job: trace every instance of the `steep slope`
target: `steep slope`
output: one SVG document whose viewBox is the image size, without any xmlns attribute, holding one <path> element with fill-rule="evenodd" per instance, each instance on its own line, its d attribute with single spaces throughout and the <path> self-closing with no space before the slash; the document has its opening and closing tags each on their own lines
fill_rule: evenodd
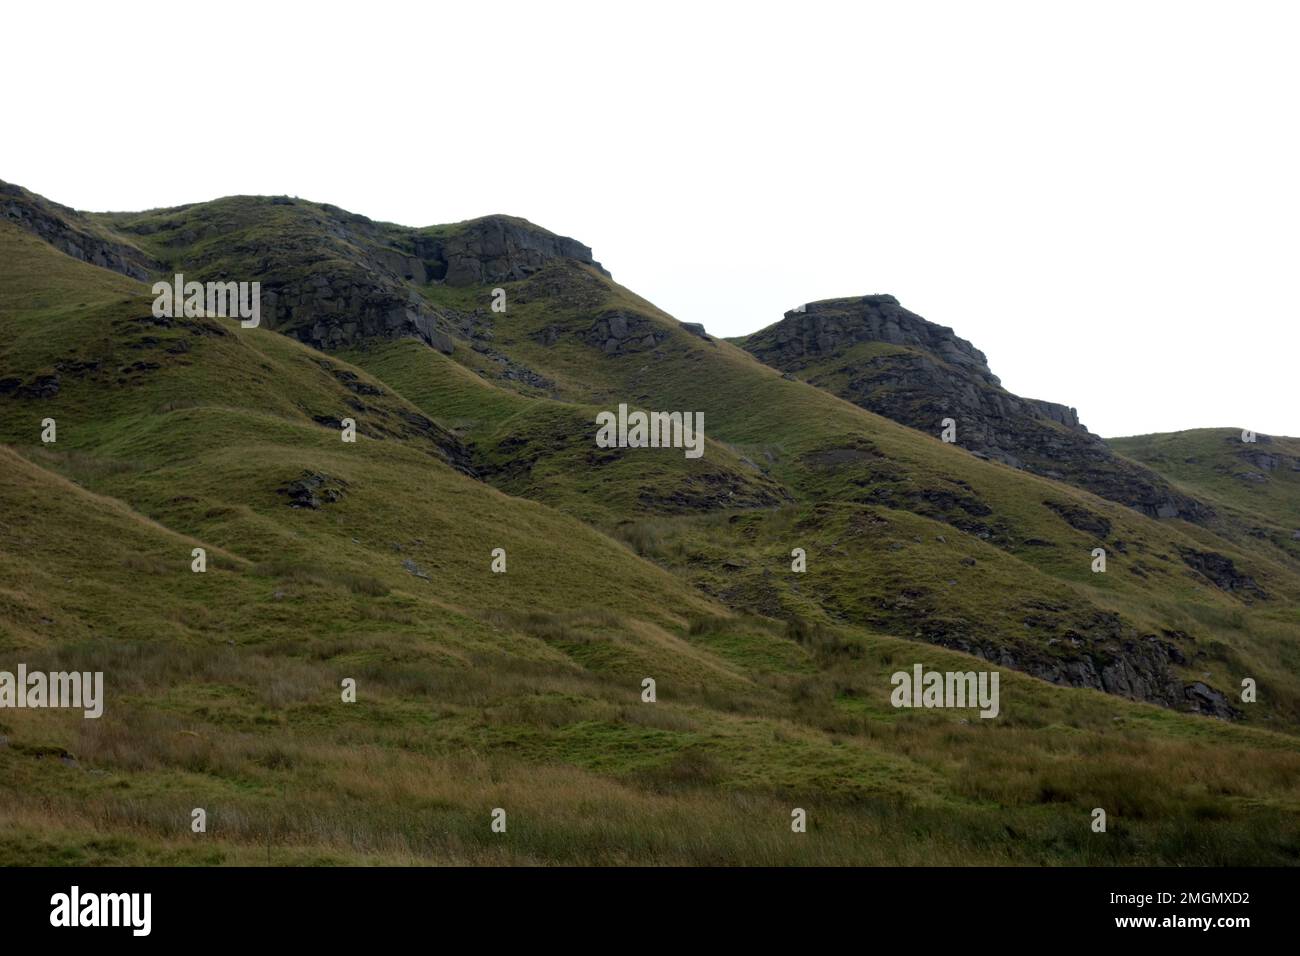
<svg viewBox="0 0 1300 956">
<path fill-rule="evenodd" d="M 871 295 L 809 303 L 775 324 L 736 342 L 766 363 L 866 408 L 929 434 L 940 434 L 944 418 L 955 421 L 956 444 L 975 454 L 1052 478 L 1063 480 L 1157 518 L 1177 517 L 1205 525 L 1214 515 L 1212 508 L 1171 486 L 1152 471 L 1120 457 L 1081 424 L 1073 407 L 1016 396 L 1003 389 L 989 368 L 984 354 L 946 327 L 935 325 L 901 307 L 892 295 Z"/>
<path fill-rule="evenodd" d="M 1117 863 L 1285 863 L 1300 858 L 1295 738 L 1004 673 L 1000 720 L 891 708 L 889 674 L 900 667 L 974 668 L 975 658 L 857 627 L 852 606 L 833 621 L 827 597 L 845 573 L 876 586 L 873 544 L 845 536 L 844 518 L 885 522 L 884 550 L 923 529 L 916 568 L 938 561 L 941 531 L 981 574 L 1031 573 L 1086 612 L 1114 585 L 1116 601 L 1143 602 L 1152 592 L 1137 574 L 1091 582 L 1075 557 L 1092 539 L 1024 493 L 1031 486 L 1065 508 L 1093 508 L 1139 554 L 1199 538 L 1049 482 L 977 460 L 765 368 L 737 349 L 685 330 L 584 263 L 562 257 L 507 285 L 509 311 L 487 328 L 503 357 L 550 377 L 559 399 L 539 399 L 507 374 L 479 375 L 481 352 L 457 337 L 449 357 L 408 335 L 328 357 L 285 336 L 208 317 L 155 320 L 147 288 L 72 259 L 13 225 L 0 224 L 0 377 L 18 382 L 0 401 L 0 662 L 105 671 L 109 704 L 98 722 L 62 711 L 7 710 L 0 717 L 0 861 L 17 862 Z M 590 459 L 569 431 L 617 395 L 656 407 L 704 409 L 712 445 L 698 462 L 674 454 Z M 721 551 L 763 555 L 736 570 L 751 580 L 766 568 L 816 621 L 736 614 L 690 585 L 691 575 L 728 574 Z M 762 476 L 746 487 L 794 497 L 787 507 L 732 507 L 715 497 L 673 509 L 630 492 L 643 464 L 660 480 L 689 486 L 711 474 Z M 1294 583 L 1283 566 L 1250 567 L 1271 596 L 1251 603 L 1171 572 L 1169 599 L 1266 627 Z M 688 536 L 679 577 L 568 515 L 595 497 L 594 521 Z M 492 287 L 421 286 L 431 308 L 471 309 Z M 1287 724 L 1285 684 L 1260 671 L 1270 697 L 1248 719 Z M 512 437 L 544 446 L 525 473 L 510 470 Z M 785 575 L 789 543 L 811 539 L 809 574 Z M 1087 825 L 1094 806 L 1113 807 L 1112 839 L 1098 841 Z M 1231 653 L 1267 662 L 1258 633 L 1233 635 Z M 1062 543 L 1049 560 L 1020 536 L 1040 527 Z M 483 482 L 486 475 L 552 501 L 553 507 L 504 494 Z M 790 807 L 810 807 L 810 832 L 790 834 Z M 334 426 L 344 413 L 357 419 L 359 440 L 348 446 Z M 491 808 L 509 809 L 509 834 L 490 832 Z M 209 833 L 189 832 L 193 807 L 209 809 Z M 208 548 L 208 571 L 190 571 L 192 548 Z M 658 703 L 640 702 L 644 677 L 658 680 Z M 340 701 L 340 680 L 357 679 L 357 703 Z M 509 554 L 507 573 L 491 572 L 493 547 Z M 45 418 L 58 422 L 58 442 L 39 442 Z M 969 602 L 984 589 L 975 576 L 960 591 Z M 990 613 L 1006 611 L 1006 596 L 989 592 Z M 822 578 L 838 559 L 863 563 Z M 1200 650 L 1211 625 L 1184 640 Z M 1229 684 L 1236 664 L 1211 663 Z M 792 539 L 780 523 L 807 517 Z"/>
</svg>

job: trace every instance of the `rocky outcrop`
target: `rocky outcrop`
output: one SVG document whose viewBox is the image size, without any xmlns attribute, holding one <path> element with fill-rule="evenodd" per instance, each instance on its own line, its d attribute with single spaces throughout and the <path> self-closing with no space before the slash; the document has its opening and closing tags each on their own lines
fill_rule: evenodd
<svg viewBox="0 0 1300 956">
<path fill-rule="evenodd" d="M 1185 639 L 1185 635 L 1167 631 L 1164 636 L 1140 634 L 1115 614 L 1101 611 L 1080 618 L 1062 606 L 1032 603 L 1026 606 L 1025 627 L 1047 639 L 1040 645 L 996 643 L 931 620 L 922 623 L 918 634 L 931 642 L 978 656 L 1000 666 L 1017 670 L 1058 685 L 1092 689 L 1177 710 L 1188 711 L 1226 719 L 1237 719 L 1242 715 L 1221 692 L 1200 681 L 1186 683 L 1176 672 L 1191 663 L 1174 638 Z"/>
<path fill-rule="evenodd" d="M 1238 571 L 1232 559 L 1215 552 L 1204 552 L 1193 549 L 1180 547 L 1179 552 L 1185 564 L 1200 576 L 1210 581 L 1215 587 L 1240 597 L 1252 597 L 1266 600 L 1268 596 L 1252 577 Z"/>
<path fill-rule="evenodd" d="M 984 354 L 967 341 L 956 336 L 952 329 L 936 325 L 904 309 L 893 295 L 867 295 L 856 298 L 828 300 L 806 304 L 801 311 L 786 312 L 783 321 L 751 337 L 746 347 L 760 357 L 778 367 L 794 370 L 812 361 L 856 343 L 872 341 L 911 347 L 932 353 L 951 365 L 965 370 L 977 379 L 992 385 L 1001 384 L 989 369 Z"/>
<path fill-rule="evenodd" d="M 273 280 L 262 289 L 264 317 L 269 318 L 271 327 L 290 334 L 320 350 L 344 349 L 363 340 L 414 337 L 447 354 L 453 352 L 454 344 L 447 328 L 448 321 L 413 291 L 407 291 L 382 277 L 360 274 L 354 270 L 342 271 L 319 271 L 300 280 L 278 283 Z"/>
<path fill-rule="evenodd" d="M 584 330 L 579 326 L 575 329 L 563 324 L 550 324 L 529 336 L 540 345 L 553 346 L 566 337 L 575 337 L 588 346 L 599 349 L 608 355 L 620 355 L 653 350 L 668 339 L 669 332 L 646 315 L 624 309 L 608 309 L 598 313 Z"/>
<path fill-rule="evenodd" d="M 607 354 L 618 354 L 652 349 L 667 337 L 667 333 L 655 325 L 648 317 L 624 310 L 611 310 L 598 315 L 583 337 L 587 344 L 601 348 Z"/>
<path fill-rule="evenodd" d="M 345 480 L 310 471 L 304 471 L 301 476 L 285 483 L 277 489 L 277 493 L 286 497 L 288 506 L 297 509 L 319 510 L 326 504 L 332 504 L 341 500 L 346 495 L 348 484 Z"/>
<path fill-rule="evenodd" d="M 522 280 L 537 272 L 549 262 L 558 259 L 570 259 L 593 267 L 605 275 L 609 275 L 593 257 L 590 248 L 571 238 L 554 235 L 526 221 L 503 216 L 492 216 L 470 222 L 449 235 L 417 235 L 414 240 L 415 255 L 426 264 L 430 277 L 453 286 L 463 286 Z"/>
<path fill-rule="evenodd" d="M 31 193 L 21 187 L 0 181 L 0 220 L 9 221 L 41 238 L 60 251 L 78 260 L 140 280 L 147 280 L 161 267 L 141 251 L 130 246 L 98 235 L 94 226 L 82 214 Z"/>
<path fill-rule="evenodd" d="M 1081 423 L 1075 409 L 1062 404 L 1023 398 L 1006 391 L 989 368 L 984 354 L 949 328 L 933 324 L 901 307 L 892 295 L 873 295 L 811 303 L 745 340 L 744 347 L 767 364 L 832 391 L 862 407 L 937 437 L 946 418 L 956 424 L 956 444 L 981 457 L 1073 484 L 1157 518 L 1177 517 L 1204 524 L 1214 516 L 1212 508 L 1174 489 L 1153 470 L 1120 457 Z M 874 343 L 890 348 L 862 349 Z"/>
<path fill-rule="evenodd" d="M 1267 481 L 1267 474 L 1277 471 L 1284 471 L 1295 472 L 1300 471 L 1300 459 L 1283 454 L 1249 449 L 1236 452 L 1236 457 L 1246 464 L 1264 474 Z"/>
</svg>

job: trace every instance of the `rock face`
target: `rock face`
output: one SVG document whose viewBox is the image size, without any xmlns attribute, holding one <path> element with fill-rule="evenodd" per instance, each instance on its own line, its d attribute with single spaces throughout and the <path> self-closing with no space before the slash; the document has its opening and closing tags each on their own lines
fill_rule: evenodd
<svg viewBox="0 0 1300 956">
<path fill-rule="evenodd" d="M 288 333 L 320 350 L 345 348 L 364 339 L 385 339 L 414 337 L 445 353 L 453 352 L 454 343 L 447 329 L 449 321 L 414 292 L 406 292 L 396 283 L 384 277 L 359 273 L 354 270 L 318 272 L 300 280 L 278 283 L 273 280 L 263 287 L 263 312 L 272 327 Z"/>
<path fill-rule="evenodd" d="M 873 295 L 810 303 L 745 340 L 744 347 L 767 364 L 833 392 L 869 410 L 937 437 L 946 417 L 956 422 L 956 444 L 981 457 L 1068 482 L 1157 518 L 1178 517 L 1203 524 L 1215 515 L 1211 508 L 1175 490 L 1154 471 L 1120 457 L 1081 424 L 1076 409 L 1060 404 L 1017 396 L 1003 389 L 981 351 L 946 327 L 936 325 L 904 309 L 892 295 Z"/>
<path fill-rule="evenodd" d="M 1048 419 L 1071 429 L 1086 431 L 1088 430 L 1080 423 L 1076 409 L 1059 404 L 1042 400 L 1032 399 L 1026 399 L 1028 403 Z"/>
<path fill-rule="evenodd" d="M 97 235 L 93 225 L 78 212 L 35 195 L 20 187 L 0 181 L 0 219 L 9 221 L 38 236 L 59 250 L 76 259 L 141 280 L 148 280 L 160 266 L 139 250 Z"/>
<path fill-rule="evenodd" d="M 462 230 L 447 237 L 416 236 L 415 253 L 428 269 L 430 278 L 444 281 L 452 287 L 522 280 L 535 273 L 553 259 L 570 259 L 591 266 L 608 276 L 602 266 L 594 260 L 590 248 L 571 238 L 554 235 L 523 221 L 501 216 L 493 216 L 470 223 Z"/>
<path fill-rule="evenodd" d="M 620 310 L 611 310 L 598 315 L 583 337 L 588 344 L 601 348 L 607 354 L 619 354 L 652 349 L 667 336 L 663 330 L 657 328 L 650 319 L 637 313 Z"/>
<path fill-rule="evenodd" d="M 801 356 L 816 359 L 858 342 L 874 341 L 913 348 L 932 353 L 950 365 L 966 370 L 977 379 L 992 385 L 1001 384 L 989 369 L 984 354 L 967 341 L 956 336 L 951 329 L 933 324 L 905 310 L 893 295 L 869 295 L 856 298 L 829 300 L 806 304 L 801 311 L 787 312 L 783 321 L 750 338 L 755 344 L 761 335 L 764 352 L 776 352 L 786 364 L 797 365 Z"/>
</svg>

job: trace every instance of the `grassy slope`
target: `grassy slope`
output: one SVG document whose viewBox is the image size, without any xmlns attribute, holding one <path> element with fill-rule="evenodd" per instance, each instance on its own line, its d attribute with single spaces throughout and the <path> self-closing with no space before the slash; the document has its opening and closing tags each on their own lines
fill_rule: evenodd
<svg viewBox="0 0 1300 956">
<path fill-rule="evenodd" d="M 407 397 L 429 412 L 435 401 L 392 356 L 384 396 L 365 398 L 359 444 L 347 447 L 310 416 L 341 413 L 355 398 L 310 350 L 273 334 L 201 319 L 191 328 L 155 328 L 139 286 L 60 256 L 26 236 L 0 226 L 0 368 L 25 380 L 64 366 L 56 398 L 0 397 L 0 665 L 105 670 L 109 709 L 99 722 L 56 711 L 5 711 L 0 721 L 0 862 L 704 862 L 709 863 L 1294 862 L 1300 850 L 1295 791 L 1300 759 L 1292 739 L 1005 674 L 999 721 L 888 707 L 888 673 L 917 661 L 942 669 L 975 667 L 968 657 L 853 628 L 830 626 L 791 638 L 769 620 L 737 616 L 560 511 L 504 495 L 449 468 L 438 454 L 441 432 L 402 431 Z M 450 363 L 428 369 L 448 378 L 442 424 L 461 423 L 468 439 L 536 412 L 497 388 L 470 388 Z M 773 475 L 807 487 L 835 481 L 789 465 L 802 446 L 773 419 L 767 429 L 714 408 L 719 435 L 756 454 L 774 436 Z M 348 481 L 344 498 L 315 512 L 290 509 L 274 490 L 306 469 Z M 785 394 L 805 418 L 829 414 L 825 398 L 807 388 Z M 765 390 L 790 384 L 744 379 L 755 414 L 767 414 Z M 198 838 L 187 830 L 191 806 L 208 807 L 211 832 Z M 198 542 L 210 549 L 207 575 L 188 572 L 189 551 Z M 1112 814 L 1106 837 L 1088 831 L 1089 811 L 1100 804 Z M 38 446 L 39 420 L 59 420 L 59 444 Z M 509 574 L 490 575 L 487 550 L 507 547 Z M 789 833 L 789 807 L 809 809 L 809 834 Z M 359 679 L 360 703 L 339 703 L 340 677 Z M 509 835 L 490 834 L 488 811 L 508 807 Z M 644 675 L 658 677 L 660 703 L 638 703 Z M 904 447 L 911 438 L 874 424 L 871 438 Z M 431 576 L 426 582 L 401 568 L 408 557 Z M 551 483 L 557 503 L 583 489 Z M 930 521 L 890 510 L 887 520 Z"/>
<path fill-rule="evenodd" d="M 792 494 L 781 483 L 740 458 L 730 447 L 706 439 L 706 451 L 700 460 L 687 460 L 681 451 L 649 455 L 629 455 L 620 450 L 596 448 L 593 437 L 598 406 L 527 397 L 487 381 L 451 357 L 447 357 L 414 340 L 400 340 L 340 354 L 398 390 L 421 409 L 445 422 L 472 445 L 475 465 L 489 481 L 511 493 L 555 505 L 587 522 L 612 530 L 630 517 L 682 513 L 700 509 L 769 507 L 792 501 Z"/>
<path fill-rule="evenodd" d="M 608 473 L 604 484 L 513 485 L 510 490 L 539 498 L 583 517 L 623 517 L 615 531 L 637 549 L 736 607 L 890 629 L 903 634 L 971 646 L 1006 646 L 1021 653 L 1049 642 L 1060 652 L 1062 635 L 1091 629 L 1097 614 L 1118 614 L 1135 632 L 1187 634 L 1185 678 L 1231 689 L 1246 676 L 1271 684 L 1270 703 L 1247 713 L 1247 718 L 1295 724 L 1300 715 L 1297 649 L 1289 639 L 1296 627 L 1297 569 L 1281 553 L 1251 552 L 1200 527 L 1180 522 L 1158 522 L 1077 489 L 987 462 L 770 370 L 730 343 L 700 341 L 642 299 L 583 269 L 559 266 L 529 281 L 507 286 L 511 307 L 494 327 L 493 346 L 556 381 L 558 396 L 590 409 L 627 401 L 646 408 L 702 410 L 710 438 L 761 467 L 799 500 L 793 510 L 669 517 L 620 507 L 622 474 Z M 522 396 L 460 372 L 444 375 L 452 360 L 400 342 L 350 354 L 433 416 L 458 421 L 469 441 L 539 443 Z M 634 311 L 655 321 L 669 336 L 656 352 L 610 357 L 580 340 L 594 313 L 607 307 Z M 1191 571 L 1181 558 L 1182 550 L 1215 551 L 1267 583 L 1274 599 L 1248 606 Z M 1070 504 L 1110 522 L 1104 537 L 1070 527 L 1047 502 Z M 464 309 L 487 303 L 489 291 L 428 287 L 425 293 L 442 304 Z M 813 572 L 802 578 L 788 573 L 791 548 L 805 547 Z M 1108 550 L 1108 574 L 1091 574 L 1091 550 L 1100 545 Z M 675 457 L 648 450 L 628 459 L 651 469 Z M 467 400 L 498 410 L 488 422 L 465 414 Z M 556 344 L 540 345 L 538 333 L 549 326 L 563 330 Z M 537 286 L 565 291 L 560 297 L 537 295 Z M 827 449 L 850 450 L 837 460 Z M 1041 627 L 1047 604 L 1051 627 Z M 967 508 L 988 513 L 974 519 Z"/>
<path fill-rule="evenodd" d="M 1107 442 L 1118 451 L 1157 470 L 1168 479 L 1212 501 L 1216 507 L 1236 512 L 1270 534 L 1281 534 L 1285 542 L 1292 542 L 1292 534 L 1300 528 L 1300 439 L 1278 436 L 1256 436 L 1256 443 L 1243 443 L 1239 429 L 1201 429 L 1182 432 L 1111 439 Z M 1292 545 L 1300 554 L 1300 544 Z"/>
</svg>

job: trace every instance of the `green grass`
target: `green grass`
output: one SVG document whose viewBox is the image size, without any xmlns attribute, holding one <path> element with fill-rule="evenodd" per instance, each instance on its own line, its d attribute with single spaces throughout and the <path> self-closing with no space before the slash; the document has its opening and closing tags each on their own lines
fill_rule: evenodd
<svg viewBox="0 0 1300 956">
<path fill-rule="evenodd" d="M 148 288 L 70 260 L 0 224 L 0 367 L 23 381 L 58 373 L 55 397 L 0 395 L 0 668 L 104 670 L 109 703 L 98 722 L 60 711 L 0 711 L 0 863 L 66 864 L 1294 864 L 1300 855 L 1294 625 L 1297 574 L 1284 553 L 1247 553 L 1208 530 L 1155 522 L 1079 491 L 986 463 L 765 368 L 731 344 L 696 340 L 644 302 L 586 269 L 552 270 L 510 288 L 512 304 L 493 346 L 556 381 L 555 395 L 540 398 L 451 357 L 407 341 L 326 357 L 274 332 L 206 318 L 164 329 L 149 322 Z M 934 645 L 918 627 L 943 621 L 1011 651 L 1049 653 L 1047 639 L 1107 611 L 1141 634 L 1176 626 L 1195 656 L 1186 671 L 1229 688 L 1243 667 L 1261 675 L 1261 703 L 1240 724 L 1215 721 L 1002 670 L 1002 716 L 891 708 L 889 674 L 912 666 L 981 670 L 985 661 Z M 595 456 L 593 413 L 620 400 L 648 409 L 703 410 L 710 447 L 699 462 L 675 453 Z M 216 262 L 257 238 L 285 242 L 284 205 L 152 212 L 151 255 L 182 255 L 168 239 L 212 218 L 244 238 L 193 237 Z M 544 347 L 533 334 L 552 323 L 579 334 L 590 322 L 591 299 L 643 313 L 667 333 L 656 355 L 603 356 L 572 334 Z M 1250 605 L 1189 576 L 1176 558 L 1180 544 L 1229 553 L 1275 596 Z M 1108 517 L 1118 550 L 1106 576 L 1087 572 L 1091 540 L 1042 502 L 1064 500 Z M 318 510 L 290 508 L 280 489 L 306 472 L 328 475 L 344 493 Z M 1060 606 L 1044 634 L 1025 634 L 1025 603 Z M 982 503 L 988 536 L 958 527 L 972 512 L 927 490 Z M 359 421 L 355 446 L 313 419 L 347 413 Z M 427 287 L 425 295 L 466 304 L 487 291 Z M 352 372 L 383 394 L 356 396 L 334 372 Z M 208 809 L 209 833 L 189 832 L 190 809 Z M 1110 832 L 1090 832 L 1092 807 L 1108 808 Z M 808 573 L 789 572 L 792 546 L 808 549 Z M 57 419 L 59 443 L 40 445 L 39 422 Z M 790 833 L 791 808 L 808 810 L 809 833 Z M 207 574 L 188 570 L 195 546 L 208 548 Z M 508 833 L 489 831 L 492 808 L 507 808 Z M 507 574 L 490 572 L 493 547 L 508 551 Z M 658 702 L 641 703 L 642 678 L 656 678 Z M 358 703 L 341 702 L 340 681 L 357 680 Z M 1130 564 L 1166 565 L 1167 573 L 1135 576 Z"/>
<path fill-rule="evenodd" d="M 1281 436 L 1257 436 L 1254 444 L 1241 441 L 1242 430 L 1221 428 L 1112 439 L 1108 443 L 1124 455 L 1152 467 L 1176 483 L 1213 502 L 1217 507 L 1249 517 L 1254 525 L 1264 524 L 1271 536 L 1293 556 L 1300 555 L 1300 542 L 1291 536 L 1300 529 L 1300 440 Z"/>
</svg>

